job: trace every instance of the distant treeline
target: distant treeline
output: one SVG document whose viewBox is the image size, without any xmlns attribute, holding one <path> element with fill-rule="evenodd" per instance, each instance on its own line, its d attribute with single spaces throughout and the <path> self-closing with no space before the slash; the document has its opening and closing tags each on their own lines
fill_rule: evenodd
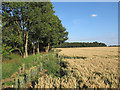
<svg viewBox="0 0 120 90">
<path fill-rule="evenodd" d="M 104 47 L 108 46 L 104 43 L 94 42 L 66 42 L 60 45 L 56 46 L 56 48 L 66 48 L 79 47 Z"/>
<path fill-rule="evenodd" d="M 120 47 L 120 45 L 109 45 L 109 47 Z"/>
</svg>

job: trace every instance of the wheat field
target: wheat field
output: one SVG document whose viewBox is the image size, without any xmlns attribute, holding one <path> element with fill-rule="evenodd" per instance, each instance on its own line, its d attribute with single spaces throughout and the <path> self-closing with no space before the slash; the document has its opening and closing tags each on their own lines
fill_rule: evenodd
<svg viewBox="0 0 120 90">
<path fill-rule="evenodd" d="M 69 75 L 71 72 L 74 78 L 75 76 L 77 85 L 79 85 L 80 88 L 112 88 L 118 88 L 118 47 L 88 47 L 84 48 L 56 48 L 62 51 L 58 53 L 60 54 L 58 55 L 63 55 L 68 57 L 82 57 L 78 59 L 69 58 L 71 59 L 66 58 L 65 57 L 63 61 L 68 62 L 66 70 L 69 71 Z M 82 58 L 83 57 L 85 58 Z"/>
</svg>

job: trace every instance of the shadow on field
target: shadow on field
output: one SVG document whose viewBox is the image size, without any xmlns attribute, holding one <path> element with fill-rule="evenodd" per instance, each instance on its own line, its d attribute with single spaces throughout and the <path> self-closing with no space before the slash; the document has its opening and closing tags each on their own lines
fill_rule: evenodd
<svg viewBox="0 0 120 90">
<path fill-rule="evenodd" d="M 62 69 L 65 68 L 63 69 L 67 68 L 67 62 L 61 61 L 60 64 L 61 68 L 60 69 L 60 77 L 63 77 L 64 75 L 68 75 L 67 71 Z"/>
<path fill-rule="evenodd" d="M 87 59 L 87 57 L 79 56 L 69 56 L 61 55 L 60 57 L 64 58 L 65 59 Z"/>
</svg>

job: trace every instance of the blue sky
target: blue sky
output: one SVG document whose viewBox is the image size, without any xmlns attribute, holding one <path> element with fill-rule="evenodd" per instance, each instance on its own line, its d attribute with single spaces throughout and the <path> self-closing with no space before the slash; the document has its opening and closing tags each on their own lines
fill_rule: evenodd
<svg viewBox="0 0 120 90">
<path fill-rule="evenodd" d="M 57 15 L 60 19 L 61 20 L 63 25 L 69 33 L 67 42 L 92 42 L 96 41 L 106 43 L 108 45 L 118 44 L 118 3 L 116 2 L 53 2 L 54 9 L 55 11 L 55 15 Z"/>
</svg>

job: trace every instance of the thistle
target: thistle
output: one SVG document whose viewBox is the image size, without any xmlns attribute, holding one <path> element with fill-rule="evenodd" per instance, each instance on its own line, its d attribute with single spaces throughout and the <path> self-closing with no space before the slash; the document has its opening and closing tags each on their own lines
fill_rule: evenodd
<svg viewBox="0 0 120 90">
<path fill-rule="evenodd" d="M 15 80 L 15 88 L 18 88 L 18 77 L 16 77 Z"/>
<path fill-rule="evenodd" d="M 31 75 L 30 70 L 26 70 L 25 74 L 26 72 L 26 76 L 25 80 L 27 84 L 28 85 L 31 80 Z"/>
<path fill-rule="evenodd" d="M 21 72 L 21 67 L 18 68 L 19 70 L 20 75 L 22 71 Z"/>
<path fill-rule="evenodd" d="M 43 66 L 41 62 L 40 65 L 40 70 L 42 73 Z"/>
<path fill-rule="evenodd" d="M 33 71 L 34 67 L 33 66 L 30 68 L 30 73 L 32 77 L 34 75 Z"/>
<path fill-rule="evenodd" d="M 22 71 L 24 74 L 25 68 L 25 64 L 22 64 Z"/>
<path fill-rule="evenodd" d="M 32 72 L 34 77 L 37 73 L 37 67 L 35 65 L 32 70 L 34 71 Z"/>
<path fill-rule="evenodd" d="M 24 82 L 24 77 L 19 77 L 19 80 L 20 88 L 24 88 L 25 87 Z"/>
</svg>

